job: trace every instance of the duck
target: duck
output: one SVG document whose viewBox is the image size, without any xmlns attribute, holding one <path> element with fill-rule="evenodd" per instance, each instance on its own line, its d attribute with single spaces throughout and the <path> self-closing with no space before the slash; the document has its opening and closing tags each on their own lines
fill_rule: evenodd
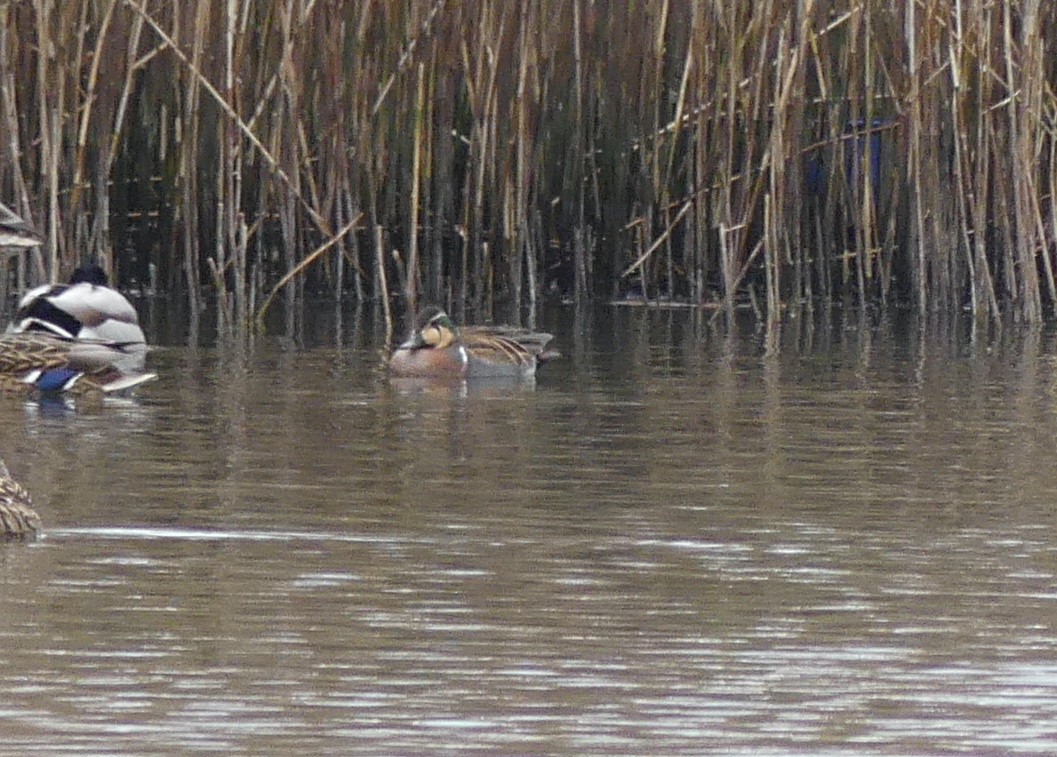
<svg viewBox="0 0 1057 757">
<path fill-rule="evenodd" d="M 533 377 L 539 364 L 557 356 L 556 352 L 545 349 L 553 335 L 507 326 L 465 326 L 459 329 L 445 310 L 431 305 L 422 311 L 409 337 L 393 351 L 389 363 L 390 376 L 417 378 L 447 377 L 452 378 L 522 378 Z"/>
<path fill-rule="evenodd" d="M 0 335 L 0 389 L 8 392 L 37 390 L 46 394 L 66 393 L 104 395 L 127 390 L 155 379 L 157 374 L 143 372 L 126 367 L 130 347 L 126 344 L 93 339 L 73 339 L 48 332 L 31 330 L 20 333 L 7 333 Z"/>
<path fill-rule="evenodd" d="M 30 290 L 21 300 L 13 321 L 8 328 L 8 334 L 49 333 L 59 338 L 120 345 L 122 353 L 119 366 L 136 371 L 143 370 L 148 347 L 135 308 L 124 295 L 110 287 L 106 273 L 97 262 L 91 261 L 76 268 L 67 284 L 47 284 Z"/>
<path fill-rule="evenodd" d="M 4 462 L 0 459 L 0 537 L 10 537 L 23 538 L 35 536 L 41 528 L 41 519 L 32 506 L 31 497 L 22 485 L 12 478 Z"/>
</svg>

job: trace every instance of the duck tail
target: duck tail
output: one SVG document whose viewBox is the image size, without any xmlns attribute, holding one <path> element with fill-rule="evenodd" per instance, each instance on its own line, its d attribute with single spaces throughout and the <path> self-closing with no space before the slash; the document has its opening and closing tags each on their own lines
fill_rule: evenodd
<svg viewBox="0 0 1057 757">
<path fill-rule="evenodd" d="M 157 379 L 157 374 L 151 373 L 126 373 L 124 374 L 118 374 L 113 378 L 105 383 L 100 384 L 99 387 L 103 392 L 107 394 L 127 391 L 140 385 Z"/>
</svg>

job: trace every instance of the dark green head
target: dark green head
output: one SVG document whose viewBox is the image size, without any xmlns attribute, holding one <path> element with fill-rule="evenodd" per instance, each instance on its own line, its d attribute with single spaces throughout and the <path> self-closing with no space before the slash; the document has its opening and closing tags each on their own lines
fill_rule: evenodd
<svg viewBox="0 0 1057 757">
<path fill-rule="evenodd" d="M 109 282 L 106 274 L 103 268 L 97 263 L 94 258 L 87 263 L 83 264 L 76 269 L 73 273 L 70 280 L 70 284 L 85 283 L 101 286 L 108 286 Z"/>
</svg>

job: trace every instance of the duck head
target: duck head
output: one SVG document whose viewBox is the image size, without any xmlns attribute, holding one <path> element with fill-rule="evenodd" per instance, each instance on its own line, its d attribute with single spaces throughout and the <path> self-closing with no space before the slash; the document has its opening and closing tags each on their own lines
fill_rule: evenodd
<svg viewBox="0 0 1057 757">
<path fill-rule="evenodd" d="M 83 264 L 73 271 L 69 284 L 86 283 L 101 286 L 108 286 L 109 283 L 107 275 L 103 268 L 94 260 Z"/>
<path fill-rule="evenodd" d="M 400 349 L 416 350 L 421 349 L 434 349 L 443 350 L 453 345 L 458 340 L 458 334 L 456 326 L 448 314 L 439 308 L 431 306 L 424 309 L 417 320 L 416 327 L 409 338 L 404 343 L 400 345 Z"/>
</svg>

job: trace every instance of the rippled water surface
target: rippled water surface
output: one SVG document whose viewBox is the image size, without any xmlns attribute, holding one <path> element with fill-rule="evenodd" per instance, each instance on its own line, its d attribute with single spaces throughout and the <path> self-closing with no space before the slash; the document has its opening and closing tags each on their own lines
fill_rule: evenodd
<svg viewBox="0 0 1057 757">
<path fill-rule="evenodd" d="M 351 318 L 336 341 L 329 322 L 303 341 L 263 339 L 246 350 L 167 345 L 150 356 L 161 378 L 134 400 L 67 408 L 0 397 L 0 452 L 33 495 L 47 530 L 36 542 L 0 544 L 0 754 L 55 753 L 392 754 L 435 753 L 672 754 L 827 754 L 1048 753 L 1057 741 L 1057 345 L 1051 333 L 977 341 L 888 326 L 786 332 L 778 355 L 766 355 L 757 336 L 720 334 L 687 313 L 605 308 L 583 318 L 557 309 L 545 321 L 565 356 L 530 385 L 392 385 L 379 366 L 381 338 Z"/>
</svg>

